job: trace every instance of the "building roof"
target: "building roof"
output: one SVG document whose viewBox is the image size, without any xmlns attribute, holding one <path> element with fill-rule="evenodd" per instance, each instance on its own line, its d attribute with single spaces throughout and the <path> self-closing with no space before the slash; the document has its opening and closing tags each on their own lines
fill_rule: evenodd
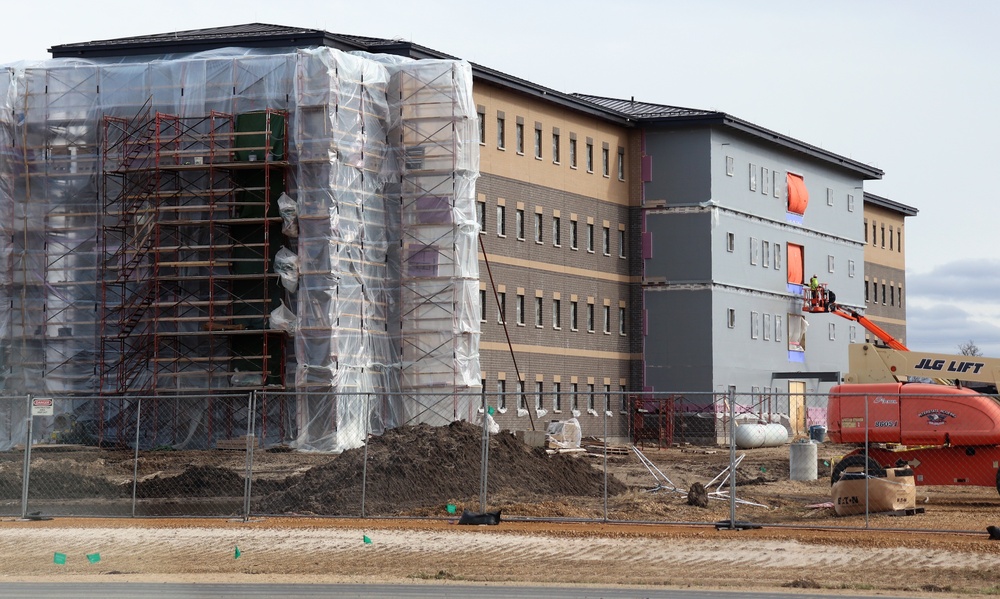
<svg viewBox="0 0 1000 599">
<path fill-rule="evenodd" d="M 457 59 L 448 54 L 404 40 L 331 33 L 321 30 L 260 23 L 238 25 L 56 45 L 48 49 L 54 58 L 69 57 L 92 58 L 191 53 L 226 47 L 267 48 L 328 46 L 347 51 L 363 51 L 404 56 L 417 59 Z M 572 94 L 559 91 L 471 62 L 474 79 L 516 92 L 531 96 L 626 127 L 675 128 L 697 126 L 726 126 L 824 161 L 836 164 L 870 179 L 880 179 L 884 173 L 879 169 L 747 122 L 722 112 L 672 106 L 582 94 Z"/>
<path fill-rule="evenodd" d="M 864 192 L 864 202 L 872 204 L 898 213 L 904 216 L 914 216 L 918 214 L 918 209 L 868 192 Z"/>
</svg>

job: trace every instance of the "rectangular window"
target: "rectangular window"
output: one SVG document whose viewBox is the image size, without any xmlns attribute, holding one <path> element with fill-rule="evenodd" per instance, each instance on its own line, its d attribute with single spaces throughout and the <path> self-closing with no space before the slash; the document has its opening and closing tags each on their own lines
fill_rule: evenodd
<svg viewBox="0 0 1000 599">
<path fill-rule="evenodd" d="M 618 311 L 619 321 L 619 334 L 623 336 L 626 335 L 627 328 L 626 327 L 626 311 L 624 307 L 619 307 Z"/>
<path fill-rule="evenodd" d="M 767 313 L 763 314 L 762 327 L 762 336 L 763 340 L 770 340 L 771 320 L 771 315 Z"/>
<path fill-rule="evenodd" d="M 770 243 L 766 240 L 762 242 L 762 266 L 765 268 L 769 268 L 771 259 Z"/>
<path fill-rule="evenodd" d="M 610 384 L 604 384 L 604 411 L 608 414 L 611 410 L 611 388 Z"/>
<path fill-rule="evenodd" d="M 625 157 L 623 149 L 619 148 L 617 155 L 617 161 L 618 181 L 625 181 L 625 165 L 624 161 Z"/>
<path fill-rule="evenodd" d="M 832 255 L 828 255 L 828 270 L 829 274 L 834 272 L 834 256 Z"/>
<path fill-rule="evenodd" d="M 594 411 L 596 407 L 595 400 L 595 392 L 594 394 L 595 386 L 593 383 L 588 383 L 588 410 Z"/>
<path fill-rule="evenodd" d="M 803 177 L 799 175 L 791 173 L 786 173 L 787 197 L 787 212 L 803 216 L 809 201 L 809 193 Z"/>
<path fill-rule="evenodd" d="M 586 145 L 586 169 L 588 173 L 593 173 L 593 142 L 588 141 Z"/>
<path fill-rule="evenodd" d="M 573 332 L 578 330 L 578 301 L 570 301 L 570 327 Z"/>
<path fill-rule="evenodd" d="M 886 237 L 885 233 L 886 229 L 885 224 L 883 223 L 880 228 L 881 234 L 881 248 L 885 249 L 885 243 Z"/>
<path fill-rule="evenodd" d="M 890 296 L 890 306 L 895 306 L 895 287 L 891 285 L 889 286 Z"/>
<path fill-rule="evenodd" d="M 516 219 L 515 223 L 516 227 L 516 239 L 524 241 L 524 209 L 516 209 Z"/>
<path fill-rule="evenodd" d="M 603 251 L 604 256 L 610 256 L 610 227 L 603 227 L 602 235 L 603 235 L 602 241 Z"/>
<path fill-rule="evenodd" d="M 855 261 L 853 260 L 849 260 L 848 265 L 848 276 L 852 279 L 855 275 Z"/>
<path fill-rule="evenodd" d="M 501 410 L 506 410 L 506 399 L 505 380 L 497 380 L 498 408 Z"/>
<path fill-rule="evenodd" d="M 868 220 L 864 218 L 864 240 L 866 244 L 867 244 L 869 240 L 868 227 Z"/>
<path fill-rule="evenodd" d="M 853 325 L 849 325 L 849 341 L 853 344 L 856 340 L 856 327 Z"/>
<path fill-rule="evenodd" d="M 734 158 L 731 156 L 725 156 L 725 163 L 726 175 L 732 177 L 734 174 Z"/>
<path fill-rule="evenodd" d="M 554 329 L 561 329 L 561 299 L 552 299 L 552 325 Z"/>
<path fill-rule="evenodd" d="M 757 339 L 759 335 L 759 314 L 755 311 L 751 311 L 751 330 L 750 334 L 752 339 Z"/>
<path fill-rule="evenodd" d="M 751 162 L 749 165 L 749 191 L 757 191 L 757 166 Z"/>
<path fill-rule="evenodd" d="M 525 300 L 524 295 L 520 293 L 516 295 L 516 324 L 519 326 L 523 326 L 525 323 L 525 317 L 524 313 L 525 305 Z"/>
<path fill-rule="evenodd" d="M 780 198 L 782 190 L 781 189 L 781 173 L 778 171 L 772 171 L 772 178 L 773 182 L 772 187 L 772 194 L 774 198 Z"/>
<path fill-rule="evenodd" d="M 618 233 L 619 247 L 619 258 L 626 258 L 626 239 L 625 230 L 619 229 Z"/>
<path fill-rule="evenodd" d="M 903 306 L 903 294 L 902 287 L 900 284 L 898 287 L 898 306 L 902 308 Z"/>
<path fill-rule="evenodd" d="M 887 300 L 886 285 L 885 283 L 882 283 L 882 304 L 885 305 L 887 304 Z"/>
<path fill-rule="evenodd" d="M 570 248 L 576 250 L 578 247 L 578 235 L 577 220 L 570 220 Z"/>
<path fill-rule="evenodd" d="M 852 194 L 848 194 L 847 197 L 847 206 L 848 212 L 853 212 L 854 210 L 854 195 Z"/>
<path fill-rule="evenodd" d="M 870 302 L 870 295 L 868 281 L 866 280 L 864 284 L 865 290 L 865 302 L 868 303 Z"/>
<path fill-rule="evenodd" d="M 543 381 L 535 381 L 535 406 L 536 410 L 541 410 L 543 407 Z"/>
<path fill-rule="evenodd" d="M 731 232 L 727 232 L 727 251 L 731 253 L 735 251 L 735 233 Z"/>
<path fill-rule="evenodd" d="M 562 408 L 561 383 L 562 382 L 555 382 L 552 384 L 553 404 L 553 411 L 560 412 Z"/>
<path fill-rule="evenodd" d="M 606 334 L 610 334 L 611 330 L 611 307 L 607 305 L 603 306 L 604 328 L 603 332 Z"/>
<path fill-rule="evenodd" d="M 804 275 L 804 248 L 800 245 L 789 243 L 787 246 L 787 282 L 793 284 L 801 285 L 805 282 Z"/>
<path fill-rule="evenodd" d="M 891 225 L 889 228 L 889 238 L 888 236 L 889 242 L 889 249 L 892 250 L 893 248 L 893 228 Z"/>
<path fill-rule="evenodd" d="M 502 113 L 500 113 L 497 118 L 497 143 L 498 149 L 505 149 L 505 119 Z"/>
<path fill-rule="evenodd" d="M 476 202 L 477 216 L 477 220 L 480 227 L 480 233 L 485 233 L 486 229 L 486 202 Z"/>
<path fill-rule="evenodd" d="M 534 150 L 536 159 L 542 159 L 542 130 L 539 125 L 536 125 L 534 139 Z"/>
<path fill-rule="evenodd" d="M 761 167 L 761 193 L 764 195 L 770 195 L 770 184 L 769 169 L 766 167 Z"/>
<path fill-rule="evenodd" d="M 543 297 L 535 297 L 535 326 L 539 328 L 543 326 Z"/>
<path fill-rule="evenodd" d="M 832 341 L 836 339 L 836 328 L 835 323 L 831 322 L 828 325 L 828 338 Z"/>
<path fill-rule="evenodd" d="M 485 114 L 485 109 L 481 107 L 478 113 L 479 143 L 484 145 L 486 137 Z"/>
<path fill-rule="evenodd" d="M 557 164 L 560 163 L 560 137 L 559 133 L 552 133 L 552 144 L 553 162 Z"/>
<path fill-rule="evenodd" d="M 543 215 L 536 212 L 534 216 L 535 243 L 543 243 Z"/>
<path fill-rule="evenodd" d="M 788 326 L 788 336 L 787 347 L 789 351 L 796 351 L 801 352 L 805 351 L 806 339 L 806 331 L 807 325 L 804 317 L 796 314 L 787 314 Z"/>
<path fill-rule="evenodd" d="M 593 333 L 595 330 L 595 311 L 593 303 L 587 303 L 587 331 Z"/>
<path fill-rule="evenodd" d="M 901 229 L 897 229 L 897 245 L 896 243 L 897 252 L 901 252 Z"/>
<path fill-rule="evenodd" d="M 505 322 L 505 292 L 497 292 L 498 302 L 498 322 L 501 324 Z"/>
<path fill-rule="evenodd" d="M 782 319 L 780 315 L 775 315 L 774 319 L 775 321 L 774 334 L 775 332 L 775 341 L 780 342 L 782 338 L 782 330 L 783 332 L 782 323 Z"/>
<path fill-rule="evenodd" d="M 485 323 L 487 316 L 487 293 L 485 289 L 481 289 L 479 293 L 480 303 L 480 321 Z"/>
<path fill-rule="evenodd" d="M 524 123 L 516 123 L 516 152 L 523 155 L 524 151 Z"/>
<path fill-rule="evenodd" d="M 527 410 L 527 403 L 525 395 L 525 390 L 524 381 L 519 380 L 517 383 L 518 407 L 519 410 Z"/>
<path fill-rule="evenodd" d="M 623 385 L 619 385 L 619 398 L 620 412 L 623 414 L 627 413 L 627 400 L 626 387 Z"/>
<path fill-rule="evenodd" d="M 577 168 L 577 140 L 571 136 L 569 143 L 569 150 L 570 164 L 571 168 Z"/>
<path fill-rule="evenodd" d="M 878 285 L 877 281 L 872 281 L 872 301 L 877 304 L 879 295 L 878 294 Z"/>
<path fill-rule="evenodd" d="M 578 383 L 571 383 L 571 404 L 572 410 L 578 410 L 579 406 L 578 389 Z"/>
<path fill-rule="evenodd" d="M 561 246 L 561 218 L 558 216 L 554 216 L 552 220 L 552 231 L 553 245 L 558 247 Z"/>
<path fill-rule="evenodd" d="M 827 188 L 826 192 L 827 200 L 827 205 L 829 206 L 833 206 L 834 204 L 834 192 L 832 188 Z"/>
<path fill-rule="evenodd" d="M 497 235 L 501 237 L 505 237 L 505 205 L 497 205 Z"/>
<path fill-rule="evenodd" d="M 774 268 L 779 271 L 781 267 L 781 246 L 778 242 L 773 244 L 774 256 Z"/>
<path fill-rule="evenodd" d="M 605 147 L 602 150 L 602 173 L 604 177 L 609 177 L 609 148 Z"/>
<path fill-rule="evenodd" d="M 594 250 L 595 237 L 594 230 L 594 223 L 587 223 L 587 251 L 593 254 Z"/>
<path fill-rule="evenodd" d="M 750 249 L 750 265 L 757 265 L 759 258 L 759 251 L 758 240 L 751 236 L 750 241 L 751 248 Z"/>
<path fill-rule="evenodd" d="M 731 308 L 727 310 L 727 325 L 729 329 L 735 328 L 735 319 L 736 315 L 735 310 Z"/>
<path fill-rule="evenodd" d="M 872 222 L 872 245 L 875 246 L 877 245 L 877 226 L 874 220 Z"/>
</svg>

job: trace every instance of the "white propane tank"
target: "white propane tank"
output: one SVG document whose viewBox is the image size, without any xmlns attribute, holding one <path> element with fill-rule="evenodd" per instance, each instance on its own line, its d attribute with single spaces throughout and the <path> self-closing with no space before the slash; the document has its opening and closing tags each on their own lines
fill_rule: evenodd
<svg viewBox="0 0 1000 599">
<path fill-rule="evenodd" d="M 765 425 L 764 431 L 764 447 L 775 447 L 783 445 L 788 442 L 788 431 L 783 425 L 775 423 Z"/>
<path fill-rule="evenodd" d="M 735 442 L 737 447 L 743 449 L 758 448 L 764 446 L 765 440 L 765 425 L 759 424 L 741 424 L 736 427 L 734 436 Z"/>
<path fill-rule="evenodd" d="M 816 480 L 818 476 L 817 444 L 807 440 L 801 440 L 790 445 L 790 479 L 798 481 L 807 481 Z"/>
</svg>

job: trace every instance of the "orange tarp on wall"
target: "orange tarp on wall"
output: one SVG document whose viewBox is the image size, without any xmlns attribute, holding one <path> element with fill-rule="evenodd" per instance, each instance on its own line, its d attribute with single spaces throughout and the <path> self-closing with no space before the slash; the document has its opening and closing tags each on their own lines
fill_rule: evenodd
<svg viewBox="0 0 1000 599">
<path fill-rule="evenodd" d="M 789 243 L 787 246 L 787 282 L 795 284 L 804 284 L 804 273 L 803 246 Z"/>
<path fill-rule="evenodd" d="M 788 212 L 804 215 L 809 199 L 809 194 L 802 177 L 788 172 L 786 176 L 788 199 Z"/>
</svg>

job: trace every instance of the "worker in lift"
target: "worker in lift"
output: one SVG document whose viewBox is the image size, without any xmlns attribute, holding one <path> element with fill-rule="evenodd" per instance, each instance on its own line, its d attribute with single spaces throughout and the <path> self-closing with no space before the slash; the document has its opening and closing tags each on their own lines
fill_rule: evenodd
<svg viewBox="0 0 1000 599">
<path fill-rule="evenodd" d="M 817 276 L 814 274 L 809 282 L 812 300 L 813 306 L 817 306 L 819 302 L 819 282 Z"/>
</svg>

